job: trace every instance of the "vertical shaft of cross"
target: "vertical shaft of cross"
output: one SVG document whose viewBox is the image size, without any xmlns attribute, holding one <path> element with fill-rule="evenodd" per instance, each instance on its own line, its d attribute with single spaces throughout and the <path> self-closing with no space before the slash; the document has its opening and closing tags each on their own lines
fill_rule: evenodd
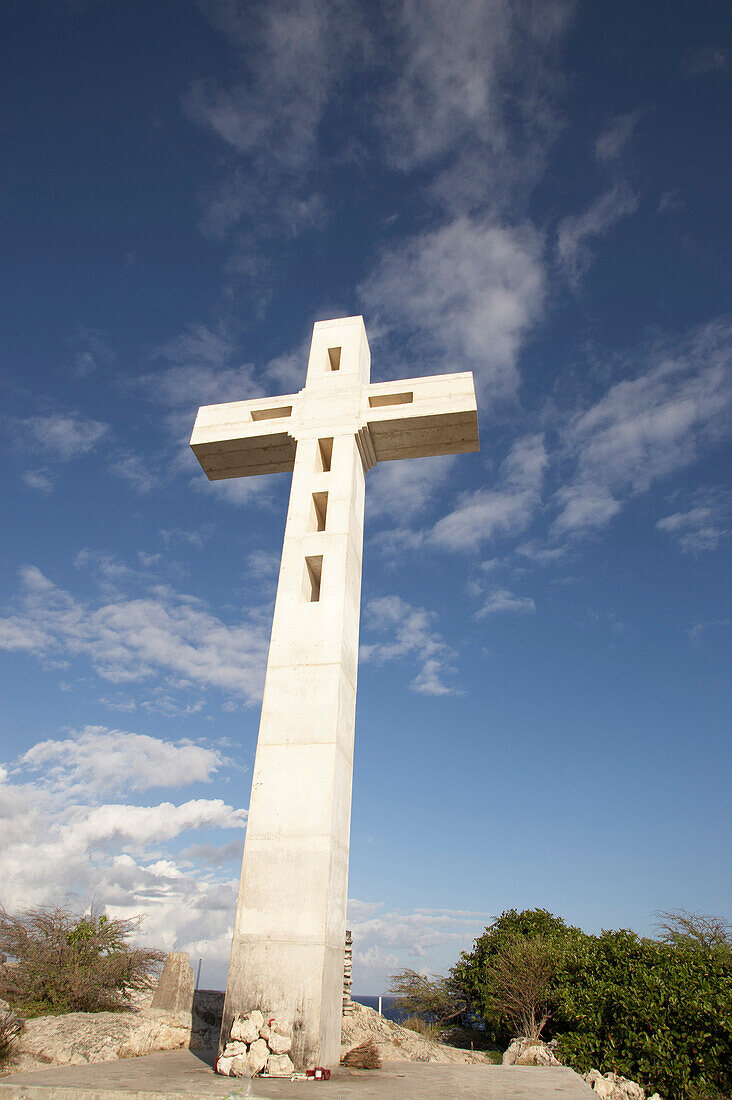
<svg viewBox="0 0 732 1100">
<path fill-rule="evenodd" d="M 298 438 L 271 637 L 222 1030 L 224 1042 L 235 1014 L 259 1008 L 276 1016 L 293 1036 L 292 1060 L 300 1067 L 337 1063 L 340 1052 L 341 1017 L 364 514 L 364 464 L 356 441 L 361 387 L 368 380 L 369 358 L 364 329 L 352 323 L 317 328 L 303 398 L 311 407 Z"/>
</svg>

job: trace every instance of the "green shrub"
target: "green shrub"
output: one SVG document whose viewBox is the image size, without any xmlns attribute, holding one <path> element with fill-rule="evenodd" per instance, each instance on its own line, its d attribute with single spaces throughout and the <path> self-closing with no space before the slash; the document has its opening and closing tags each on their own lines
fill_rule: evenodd
<svg viewBox="0 0 732 1100">
<path fill-rule="evenodd" d="M 698 946 L 677 946 L 639 937 L 631 931 L 605 931 L 598 937 L 586 937 L 582 962 L 576 969 L 565 971 L 558 983 L 556 1024 L 560 1055 L 580 1071 L 595 1067 L 603 1072 L 614 1071 L 639 1082 L 645 1089 L 676 1097 L 691 1097 L 694 1089 L 728 1091 L 732 1086 L 732 953 Z"/>
<path fill-rule="evenodd" d="M 551 958 L 550 971 L 555 975 L 578 955 L 585 934 L 543 909 L 518 912 L 512 909 L 501 914 L 476 941 L 471 952 L 463 952 L 451 973 L 452 984 L 461 990 L 465 1000 L 476 1016 L 483 1020 L 487 1039 L 504 1050 L 519 1031 L 517 1014 L 510 1006 L 511 999 L 517 1000 L 531 1013 L 532 973 L 535 980 L 540 957 Z M 540 1019 L 547 1016 L 546 1035 L 553 1034 L 552 1018 L 555 1002 L 555 981 L 553 977 L 551 981 L 542 981 L 533 987 L 533 1006 Z M 515 978 L 512 990 L 507 980 L 507 971 L 513 966 Z M 535 946 L 539 951 L 521 950 L 521 943 Z"/>
<path fill-rule="evenodd" d="M 607 931 L 591 937 L 542 909 L 518 913 L 512 909 L 501 915 L 460 959 L 451 974 L 476 1012 L 485 1018 L 487 1035 L 504 1047 L 512 1036 L 512 1022 L 496 982 L 497 960 L 509 961 L 514 969 L 503 967 L 503 986 L 514 994 L 530 988 L 528 963 L 536 952 L 510 952 L 510 945 L 522 936 L 526 943 L 549 945 L 554 957 L 554 975 L 534 999 L 535 1006 L 547 1015 L 546 1035 L 558 1038 L 560 1057 L 581 1072 L 595 1067 L 603 1072 L 613 1071 L 637 1081 L 648 1091 L 684 1100 L 728 1095 L 732 1087 L 732 950 L 722 921 L 670 914 L 661 940 L 643 938 L 630 931 Z"/>
<path fill-rule="evenodd" d="M 129 1001 L 131 991 L 148 987 L 164 955 L 160 952 L 130 945 L 128 941 L 139 926 L 140 920 L 111 919 L 96 913 L 78 917 L 62 907 L 40 907 L 12 916 L 0 907 L 0 951 L 13 960 L 14 965 L 0 968 L 0 995 L 25 1016 L 60 1014 L 77 1011 L 92 1012 L 124 1008 Z"/>
</svg>

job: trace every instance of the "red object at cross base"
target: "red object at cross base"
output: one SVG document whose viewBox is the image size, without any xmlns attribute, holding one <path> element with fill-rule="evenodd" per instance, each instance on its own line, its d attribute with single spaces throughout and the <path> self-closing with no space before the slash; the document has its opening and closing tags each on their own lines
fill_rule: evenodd
<svg viewBox="0 0 732 1100">
<path fill-rule="evenodd" d="M 330 1069 L 323 1067 L 314 1067 L 316 1068 L 306 1070 L 306 1076 L 310 1078 L 325 1080 L 329 1080 L 331 1077 L 331 1073 Z"/>
</svg>

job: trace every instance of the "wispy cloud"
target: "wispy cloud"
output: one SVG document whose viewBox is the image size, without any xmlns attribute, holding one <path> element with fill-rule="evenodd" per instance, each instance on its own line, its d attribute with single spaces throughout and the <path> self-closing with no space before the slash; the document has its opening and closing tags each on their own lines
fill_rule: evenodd
<svg viewBox="0 0 732 1100">
<path fill-rule="evenodd" d="M 345 0 L 279 0 L 256 4 L 225 0 L 207 0 L 200 6 L 213 24 L 227 36 L 237 56 L 238 75 L 227 86 L 214 79 L 197 81 L 188 92 L 187 109 L 192 119 L 217 134 L 241 159 L 225 172 L 208 199 L 202 227 L 217 236 L 236 226 L 245 211 L 249 214 L 248 233 L 266 234 L 275 228 L 297 232 L 304 226 L 322 221 L 326 209 L 312 187 L 311 172 L 317 165 L 316 153 L 321 119 L 364 33 L 355 5 Z M 255 231 L 251 214 L 257 214 Z"/>
<path fill-rule="evenodd" d="M 732 535 L 729 525 L 730 521 L 730 494 L 722 488 L 710 490 L 704 490 L 697 493 L 695 506 L 683 511 L 677 511 L 662 518 L 656 523 L 656 529 L 676 540 L 683 551 L 697 555 L 701 553 L 715 550 Z"/>
<path fill-rule="evenodd" d="M 418 235 L 383 251 L 373 271 L 358 290 L 369 317 L 381 329 L 399 332 L 398 344 L 409 338 L 413 356 L 431 371 L 451 371 L 457 361 L 475 372 L 477 385 L 485 397 L 505 398 L 514 396 L 518 383 L 517 360 L 525 336 L 542 314 L 545 289 L 541 236 L 529 226 L 502 227 L 488 220 L 460 217 L 441 227 Z"/>
<path fill-rule="evenodd" d="M 21 449 L 45 452 L 55 459 L 61 461 L 68 461 L 85 455 L 92 451 L 109 432 L 109 426 L 75 412 L 68 414 L 56 414 L 40 417 L 32 417 L 16 422 L 16 435 Z"/>
<path fill-rule="evenodd" d="M 252 704 L 260 698 L 267 647 L 266 630 L 256 621 L 227 625 L 195 597 L 179 593 L 166 585 L 154 585 L 142 596 L 120 594 L 95 601 L 78 599 L 55 585 L 32 565 L 21 570 L 21 595 L 16 608 L 0 620 L 0 649 L 23 651 L 42 660 L 87 658 L 98 676 L 112 683 L 144 683 L 161 677 L 181 688 L 214 689 Z"/>
<path fill-rule="evenodd" d="M 729 368 L 732 355 L 732 325 L 726 318 L 704 325 L 676 341 L 658 342 L 646 355 L 634 378 L 615 383 L 593 407 L 574 416 L 565 433 L 564 446 L 575 467 L 573 476 L 556 495 L 562 509 L 552 528 L 557 537 L 603 527 L 618 513 L 625 497 L 645 491 L 656 481 L 692 463 L 729 432 L 729 410 L 732 403 L 732 382 Z"/>
<path fill-rule="evenodd" d="M 409 604 L 398 596 L 383 596 L 370 601 L 365 607 L 364 624 L 368 632 L 389 634 L 389 641 L 361 645 L 361 661 L 383 662 L 406 658 L 411 658 L 419 663 L 419 671 L 409 685 L 412 689 L 421 693 L 435 696 L 455 693 L 456 689 L 445 683 L 445 676 L 452 672 L 451 661 L 455 653 L 434 629 L 432 625 L 436 617 L 435 613 Z"/>
<path fill-rule="evenodd" d="M 98 330 L 82 326 L 73 338 L 69 340 L 73 353 L 72 358 L 72 374 L 78 378 L 84 378 L 101 368 L 108 368 L 114 362 L 115 356 L 104 333 Z"/>
<path fill-rule="evenodd" d="M 605 161 L 617 159 L 625 149 L 633 134 L 640 118 L 640 111 L 636 110 L 631 112 L 617 116 L 610 120 L 598 137 L 595 144 L 595 153 L 598 160 Z"/>
<path fill-rule="evenodd" d="M 21 480 L 26 487 L 41 492 L 47 493 L 52 491 L 54 483 L 54 478 L 50 471 L 46 468 L 32 470 L 27 470 L 21 476 Z"/>
<path fill-rule="evenodd" d="M 590 266 L 594 257 L 591 244 L 604 235 L 623 218 L 635 212 L 639 201 L 638 197 L 626 183 L 619 183 L 597 197 L 583 213 L 566 217 L 560 222 L 557 233 L 557 256 L 559 264 L 572 285 L 578 286 L 581 278 Z"/>
<path fill-rule="evenodd" d="M 689 51 L 685 57 L 682 68 L 683 74 L 688 77 L 703 75 L 716 72 L 724 72 L 729 66 L 729 56 L 720 45 L 714 44 Z"/>
<path fill-rule="evenodd" d="M 540 504 L 543 476 L 547 461 L 543 437 L 538 434 L 519 439 L 514 445 L 500 468 L 497 488 L 480 488 L 462 495 L 455 510 L 438 521 L 429 535 L 430 543 L 442 549 L 454 551 L 475 550 L 496 536 L 513 535 L 526 530 Z"/>
<path fill-rule="evenodd" d="M 451 6 L 438 0 L 407 0 L 391 7 L 389 28 L 394 49 L 393 68 L 399 75 L 383 89 L 379 119 L 386 141 L 386 153 L 392 164 L 402 170 L 431 166 L 437 170 L 432 194 L 453 211 L 499 202 L 513 204 L 518 190 L 524 194 L 541 170 L 546 148 L 558 125 L 553 104 L 552 54 L 571 16 L 572 4 L 551 1 L 538 6 L 520 0 L 497 0 L 488 5 L 480 0 L 464 0 Z"/>
<path fill-rule="evenodd" d="M 491 590 L 476 614 L 476 618 L 482 618 L 489 615 L 509 613 L 514 614 L 534 613 L 537 609 L 533 598 L 519 596 L 505 588 L 496 588 Z"/>
</svg>

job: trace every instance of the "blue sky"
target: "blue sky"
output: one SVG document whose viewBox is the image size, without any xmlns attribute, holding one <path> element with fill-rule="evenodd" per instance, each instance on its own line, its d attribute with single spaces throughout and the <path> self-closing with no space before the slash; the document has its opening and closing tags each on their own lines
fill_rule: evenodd
<svg viewBox="0 0 732 1100">
<path fill-rule="evenodd" d="M 203 985 L 224 984 L 289 480 L 285 475 L 209 484 L 187 446 L 197 405 L 300 389 L 314 320 L 363 313 L 370 338 L 374 381 L 472 369 L 479 398 L 481 454 L 382 465 L 369 474 L 350 886 L 356 991 L 378 993 L 397 966 L 443 972 L 503 908 L 544 906 L 591 931 L 619 926 L 652 932 L 655 911 L 677 907 L 730 915 L 729 722 L 730 366 L 728 159 L 730 50 L 725 3 L 631 3 L 301 0 L 159 4 L 20 0 L 4 5 L 2 47 L 2 430 L 5 468 L 0 619 L 2 745 L 0 878 L 6 906 L 92 901 L 122 915 L 144 913 L 148 940 L 204 957 Z"/>
</svg>

